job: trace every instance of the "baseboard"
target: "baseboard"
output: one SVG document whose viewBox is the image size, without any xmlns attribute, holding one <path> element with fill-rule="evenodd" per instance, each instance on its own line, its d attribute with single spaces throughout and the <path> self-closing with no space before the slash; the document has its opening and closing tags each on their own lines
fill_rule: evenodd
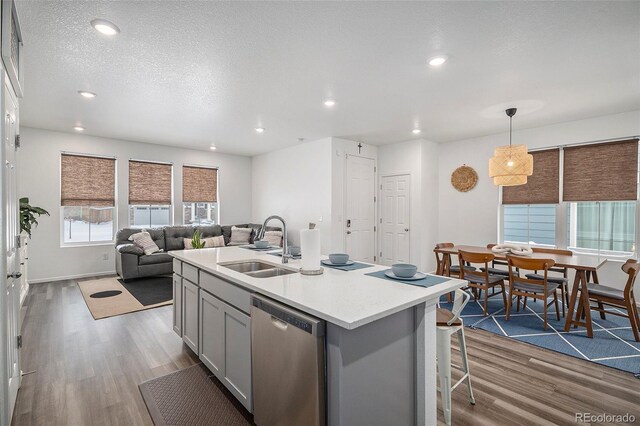
<svg viewBox="0 0 640 426">
<path fill-rule="evenodd" d="M 30 279 L 28 284 L 35 284 L 66 280 L 75 279 L 87 278 L 99 276 L 114 275 L 116 274 L 116 270 L 111 270 L 113 271 L 96 272 L 81 274 L 64 276 L 43 278 L 39 279 Z"/>
</svg>

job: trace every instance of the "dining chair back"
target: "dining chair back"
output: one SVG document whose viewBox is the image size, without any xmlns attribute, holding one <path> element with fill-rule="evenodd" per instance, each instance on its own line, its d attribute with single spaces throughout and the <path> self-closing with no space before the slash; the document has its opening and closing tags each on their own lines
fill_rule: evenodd
<svg viewBox="0 0 640 426">
<path fill-rule="evenodd" d="M 439 275 L 445 275 L 450 276 L 447 272 L 451 264 L 451 256 L 446 253 L 441 253 L 437 250 L 454 247 L 454 243 L 446 242 L 444 243 L 437 243 L 434 249 L 434 252 L 436 260 L 436 267 L 437 265 L 436 274 Z"/>
<path fill-rule="evenodd" d="M 544 301 L 544 314 L 543 318 L 545 331 L 547 328 L 547 314 L 548 306 L 553 303 L 555 304 L 556 314 L 557 319 L 560 320 L 560 316 L 556 290 L 560 284 L 549 282 L 548 277 L 549 269 L 555 265 L 554 259 L 546 259 L 530 258 L 508 255 L 507 259 L 509 271 L 509 295 L 506 313 L 506 320 L 508 321 L 510 317 L 510 311 L 513 298 L 517 297 L 517 312 L 520 308 L 520 297 L 537 299 Z M 531 273 L 521 277 L 518 271 L 541 271 L 542 273 L 537 277 L 531 277 Z M 553 300 L 547 304 L 547 299 L 553 294 Z"/>
<path fill-rule="evenodd" d="M 566 307 L 569 303 L 568 274 L 568 269 L 565 267 L 554 267 L 549 268 L 549 272 L 561 273 L 563 277 L 558 277 L 556 274 L 548 277 L 548 281 L 560 284 L 562 307 L 562 316 L 565 316 Z M 573 251 L 565 249 L 550 248 L 544 247 L 533 247 L 532 249 L 534 253 L 542 253 L 569 256 L 573 256 Z M 537 271 L 533 274 L 528 274 L 528 277 L 534 276 L 539 279 Z"/>
<path fill-rule="evenodd" d="M 501 294 L 503 299 L 503 303 L 506 308 L 507 304 L 504 280 L 508 277 L 502 275 L 494 274 L 490 273 L 489 265 L 495 258 L 494 253 L 478 252 L 472 252 L 460 250 L 458 254 L 460 265 L 469 265 L 475 268 L 475 265 L 483 265 L 476 270 L 470 271 L 464 268 L 460 268 L 460 279 L 467 280 L 476 300 L 482 296 L 484 290 L 484 300 L 483 315 L 486 316 L 488 312 L 488 298 Z M 500 287 L 500 291 L 496 292 L 495 287 Z M 491 295 L 489 292 L 490 288 L 492 291 Z"/>
<path fill-rule="evenodd" d="M 634 291 L 634 287 L 638 273 L 640 270 L 640 265 L 636 259 L 628 259 L 622 266 L 622 270 L 627 276 L 627 282 L 622 290 L 612 287 L 592 283 L 587 285 L 589 301 L 596 302 L 597 306 L 591 306 L 591 309 L 599 311 L 601 319 L 606 319 L 606 314 L 610 314 L 628 318 L 635 338 L 636 342 L 640 342 L 640 317 Z M 611 307 L 625 309 L 626 313 L 619 309 L 613 311 L 604 309 L 605 305 Z M 579 308 L 578 314 L 581 315 L 582 310 Z"/>
</svg>

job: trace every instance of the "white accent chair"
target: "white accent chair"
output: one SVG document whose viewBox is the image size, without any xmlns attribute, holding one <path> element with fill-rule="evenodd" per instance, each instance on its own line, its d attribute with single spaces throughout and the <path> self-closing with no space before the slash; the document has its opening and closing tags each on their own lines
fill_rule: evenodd
<svg viewBox="0 0 640 426">
<path fill-rule="evenodd" d="M 457 289 L 455 295 L 452 310 L 437 308 L 437 366 L 439 381 L 439 385 L 438 389 L 441 394 L 443 405 L 443 410 L 446 424 L 451 426 L 451 393 L 461 382 L 466 382 L 469 400 L 470 404 L 475 405 L 475 401 L 472 390 L 469 369 L 464 331 L 464 325 L 460 315 L 462 311 L 470 299 L 470 295 L 461 289 Z M 451 387 L 451 336 L 455 333 L 457 335 L 462 361 L 462 369 L 465 373 L 460 380 Z"/>
</svg>

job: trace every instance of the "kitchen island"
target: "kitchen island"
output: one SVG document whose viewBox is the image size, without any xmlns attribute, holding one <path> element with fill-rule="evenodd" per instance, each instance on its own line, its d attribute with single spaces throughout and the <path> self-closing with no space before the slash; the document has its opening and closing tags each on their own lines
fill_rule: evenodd
<svg viewBox="0 0 640 426">
<path fill-rule="evenodd" d="M 463 286 L 465 281 L 453 279 L 425 288 L 373 277 L 365 274 L 389 268 L 377 265 L 351 272 L 326 268 L 321 276 L 307 276 L 296 272 L 301 261 L 292 260 L 283 265 L 279 256 L 238 247 L 226 247 L 217 249 L 171 251 L 174 261 L 174 329 L 207 366 L 248 409 L 252 411 L 251 378 L 250 294 L 259 294 L 312 316 L 326 321 L 326 422 L 330 425 L 409 425 L 436 424 L 436 357 L 435 306 L 440 296 Z M 224 264 L 257 261 L 295 272 L 284 275 L 261 278 L 231 269 Z M 230 324 L 227 331 L 218 321 Z"/>
</svg>

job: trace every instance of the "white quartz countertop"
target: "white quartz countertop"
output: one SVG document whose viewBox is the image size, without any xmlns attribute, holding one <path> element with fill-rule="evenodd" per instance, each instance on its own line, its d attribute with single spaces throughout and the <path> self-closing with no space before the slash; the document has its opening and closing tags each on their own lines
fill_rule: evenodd
<svg viewBox="0 0 640 426">
<path fill-rule="evenodd" d="M 279 256 L 238 247 L 224 247 L 207 249 L 170 251 L 169 254 L 175 258 L 252 291 L 262 294 L 280 302 L 347 329 L 353 329 L 427 301 L 436 300 L 442 295 L 466 284 L 464 280 L 450 279 L 443 283 L 426 288 L 364 275 L 371 272 L 389 269 L 389 267 L 377 265 L 352 271 L 344 271 L 325 267 L 323 275 L 309 276 L 298 273 L 267 278 L 255 278 L 222 266 L 220 263 L 255 260 L 298 271 L 302 261 L 290 259 L 288 264 L 282 264 Z"/>
</svg>

